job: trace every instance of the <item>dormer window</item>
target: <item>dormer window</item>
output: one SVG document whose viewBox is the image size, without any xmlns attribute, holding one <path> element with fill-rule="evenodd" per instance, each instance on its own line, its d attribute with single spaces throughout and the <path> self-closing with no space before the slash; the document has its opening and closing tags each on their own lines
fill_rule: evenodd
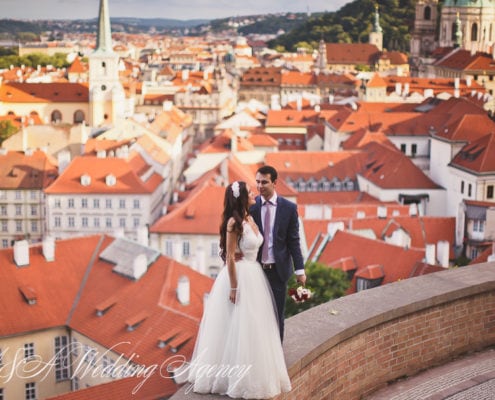
<svg viewBox="0 0 495 400">
<path fill-rule="evenodd" d="M 114 186 L 116 183 L 116 177 L 112 174 L 110 174 L 106 176 L 105 181 L 107 186 Z"/>
<path fill-rule="evenodd" d="M 24 299 L 29 305 L 33 305 L 37 303 L 37 298 L 35 290 L 31 287 L 27 286 L 22 286 L 18 288 Z"/>
<path fill-rule="evenodd" d="M 127 327 L 127 331 L 133 331 L 148 317 L 148 313 L 145 311 L 143 311 L 133 317 L 130 318 L 125 322 Z"/>
<path fill-rule="evenodd" d="M 81 176 L 80 181 L 82 186 L 89 186 L 91 183 L 91 177 L 89 175 L 85 174 Z"/>
</svg>

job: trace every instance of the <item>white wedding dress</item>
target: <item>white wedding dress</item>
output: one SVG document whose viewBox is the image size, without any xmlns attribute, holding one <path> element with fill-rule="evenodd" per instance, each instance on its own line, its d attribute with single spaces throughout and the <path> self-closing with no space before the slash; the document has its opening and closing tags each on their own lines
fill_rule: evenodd
<svg viewBox="0 0 495 400">
<path fill-rule="evenodd" d="M 286 367 L 271 290 L 265 275 L 256 259 L 259 247 L 264 240 L 260 232 L 255 232 L 249 223 L 245 222 L 243 226 L 243 234 L 239 243 L 239 247 L 243 254 L 243 259 L 236 263 L 238 286 L 236 304 L 229 301 L 230 283 L 227 267 L 223 268 L 217 277 L 207 300 L 187 378 L 194 392 L 203 393 L 217 393 L 235 398 L 256 399 L 265 399 L 292 390 Z"/>
</svg>

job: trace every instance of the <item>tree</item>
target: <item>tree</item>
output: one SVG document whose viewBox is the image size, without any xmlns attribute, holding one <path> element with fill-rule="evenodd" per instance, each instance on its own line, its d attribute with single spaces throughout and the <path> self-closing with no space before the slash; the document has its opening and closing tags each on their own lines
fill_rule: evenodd
<svg viewBox="0 0 495 400">
<path fill-rule="evenodd" d="M 17 132 L 17 128 L 13 125 L 11 121 L 7 120 L 1 120 L 0 123 L 0 144 L 6 139 L 12 135 Z"/>
<path fill-rule="evenodd" d="M 306 286 L 314 293 L 311 299 L 302 303 L 297 303 L 287 295 L 285 314 L 286 318 L 306 310 L 315 306 L 343 296 L 350 286 L 350 282 L 347 277 L 346 273 L 339 269 L 332 268 L 319 263 L 309 262 L 305 266 L 307 278 Z M 289 288 L 297 286 L 296 279 L 294 275 L 289 279 Z"/>
</svg>

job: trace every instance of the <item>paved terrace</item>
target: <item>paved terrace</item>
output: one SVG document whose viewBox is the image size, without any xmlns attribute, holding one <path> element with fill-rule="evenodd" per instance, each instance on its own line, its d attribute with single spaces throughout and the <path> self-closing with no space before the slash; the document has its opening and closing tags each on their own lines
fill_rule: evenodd
<svg viewBox="0 0 495 400">
<path fill-rule="evenodd" d="M 492 385 L 495 393 L 495 374 L 494 351 L 490 348 L 495 345 L 495 262 L 444 271 L 402 281 L 350 295 L 318 306 L 287 320 L 284 350 L 293 388 L 290 393 L 277 396 L 276 400 L 288 399 L 301 400 L 327 399 L 350 400 L 369 398 L 412 398 L 399 396 L 426 381 L 418 373 L 436 371 L 459 362 L 459 368 L 463 368 L 462 362 L 474 369 L 470 377 L 462 374 L 462 379 L 454 380 L 454 386 L 442 383 L 442 379 L 448 379 L 451 369 L 432 379 L 438 390 L 454 394 L 456 389 L 469 384 L 472 390 L 480 390 L 484 393 Z M 220 400 L 226 397 L 190 393 L 186 384 L 170 400 Z M 445 398 L 434 391 L 429 393 L 426 385 L 420 398 L 438 399 Z M 395 390 L 394 394 L 384 397 L 378 394 L 391 389 Z"/>
</svg>

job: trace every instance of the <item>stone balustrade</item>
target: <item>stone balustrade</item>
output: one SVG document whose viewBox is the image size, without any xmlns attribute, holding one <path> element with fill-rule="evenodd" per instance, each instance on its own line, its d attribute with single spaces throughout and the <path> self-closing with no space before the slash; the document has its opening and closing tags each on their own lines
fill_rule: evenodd
<svg viewBox="0 0 495 400">
<path fill-rule="evenodd" d="M 460 355 L 495 345 L 495 262 L 449 270 L 401 281 L 340 298 L 310 309 L 287 320 L 284 350 L 293 388 L 292 392 L 278 396 L 276 400 L 305 400 L 326 399 L 351 400 L 360 399 L 393 381 L 446 362 Z M 185 384 L 170 400 L 208 400 L 226 398 L 221 396 L 193 394 Z"/>
</svg>

